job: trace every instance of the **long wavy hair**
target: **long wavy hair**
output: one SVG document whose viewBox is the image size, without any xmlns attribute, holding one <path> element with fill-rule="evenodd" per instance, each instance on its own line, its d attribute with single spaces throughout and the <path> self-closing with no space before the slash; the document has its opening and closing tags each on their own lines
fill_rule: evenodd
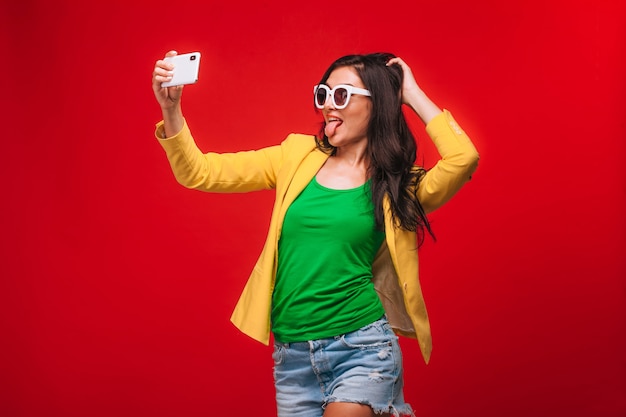
<svg viewBox="0 0 626 417">
<path fill-rule="evenodd" d="M 399 65 L 386 65 L 395 55 L 388 53 L 375 53 L 364 55 L 350 55 L 342 57 L 331 64 L 322 77 L 319 84 L 324 84 L 335 69 L 342 67 L 350 67 L 354 68 L 365 86 L 371 93 L 372 111 L 367 131 L 367 151 L 369 159 L 368 176 L 371 181 L 371 195 L 375 211 L 376 224 L 380 231 L 384 229 L 383 199 L 387 195 L 390 201 L 391 213 L 394 223 L 403 229 L 416 232 L 419 246 L 423 243 L 425 230 L 435 238 L 425 212 L 417 197 L 417 187 L 426 171 L 415 165 L 417 150 L 415 138 L 408 126 L 402 110 L 402 102 L 401 91 L 403 79 L 403 71 Z M 324 131 L 325 122 L 323 122 L 317 138 L 317 147 L 330 155 L 336 155 L 336 148 L 331 145 Z"/>
</svg>

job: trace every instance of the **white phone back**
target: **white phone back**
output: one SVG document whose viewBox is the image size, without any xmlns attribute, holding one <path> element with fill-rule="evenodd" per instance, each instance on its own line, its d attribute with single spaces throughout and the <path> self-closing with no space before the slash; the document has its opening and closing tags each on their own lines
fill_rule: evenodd
<svg viewBox="0 0 626 417">
<path fill-rule="evenodd" d="M 164 58 L 164 60 L 172 62 L 175 66 L 173 72 L 172 80 L 161 84 L 162 87 L 166 87 L 190 84 L 196 83 L 198 80 L 199 67 L 201 54 L 198 52 L 193 52 Z"/>
</svg>

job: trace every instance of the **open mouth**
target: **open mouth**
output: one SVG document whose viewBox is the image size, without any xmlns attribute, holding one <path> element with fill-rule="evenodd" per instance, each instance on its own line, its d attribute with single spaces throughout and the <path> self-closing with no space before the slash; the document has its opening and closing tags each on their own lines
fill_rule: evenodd
<svg viewBox="0 0 626 417">
<path fill-rule="evenodd" d="M 325 133 L 327 137 L 332 137 L 335 133 L 337 129 L 343 122 L 344 121 L 340 119 L 335 117 L 330 117 L 327 122 L 325 128 Z"/>
</svg>

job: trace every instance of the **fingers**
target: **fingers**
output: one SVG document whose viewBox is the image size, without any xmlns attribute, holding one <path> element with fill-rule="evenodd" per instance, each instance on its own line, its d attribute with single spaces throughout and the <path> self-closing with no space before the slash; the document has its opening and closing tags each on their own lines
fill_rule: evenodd
<svg viewBox="0 0 626 417">
<path fill-rule="evenodd" d="M 167 87 L 166 88 L 162 87 L 162 83 L 172 80 L 173 75 L 174 65 L 168 60 L 164 59 L 156 60 L 152 75 L 152 87 L 156 98 L 163 110 L 172 108 L 179 104 L 183 86 Z M 172 50 L 165 53 L 165 58 L 176 56 L 178 52 Z"/>
<path fill-rule="evenodd" d="M 386 65 L 388 66 L 395 65 L 399 65 L 405 73 L 406 72 L 410 72 L 410 68 L 400 57 L 396 57 L 389 60 Z"/>
<path fill-rule="evenodd" d="M 164 82 L 171 81 L 173 74 L 174 65 L 170 62 L 163 59 L 156 61 L 155 66 L 153 72 L 153 83 L 154 87 L 159 89 L 161 88 L 160 84 Z M 166 52 L 165 57 L 169 57 L 176 56 L 177 52 L 173 50 Z"/>
<path fill-rule="evenodd" d="M 399 64 L 403 63 L 402 59 L 398 57 L 394 57 L 389 60 L 386 65 L 389 66 L 395 64 Z"/>
<path fill-rule="evenodd" d="M 399 57 L 394 57 L 387 62 L 387 66 L 398 65 L 401 69 L 403 73 L 403 78 L 401 90 L 402 103 L 411 105 L 409 104 L 414 101 L 414 97 L 419 95 L 420 88 L 417 83 L 412 72 L 410 67 Z"/>
<path fill-rule="evenodd" d="M 408 81 L 413 80 L 413 82 L 415 82 L 413 74 L 411 69 L 401 58 L 397 57 L 396 57 L 389 60 L 386 65 L 388 66 L 395 65 L 399 65 L 401 68 L 404 74 L 405 79 L 405 83 Z"/>
<path fill-rule="evenodd" d="M 158 60 L 156 63 L 156 67 L 164 68 L 165 69 L 170 71 L 174 69 L 174 65 L 169 61 L 165 59 L 161 59 L 163 60 Z M 168 51 L 165 55 L 165 58 L 169 58 L 177 55 L 177 52 L 174 50 L 170 50 L 172 51 Z"/>
<path fill-rule="evenodd" d="M 153 81 L 160 83 L 164 82 L 171 81 L 173 74 L 173 65 L 161 60 L 156 62 L 155 67 L 153 71 Z"/>
</svg>

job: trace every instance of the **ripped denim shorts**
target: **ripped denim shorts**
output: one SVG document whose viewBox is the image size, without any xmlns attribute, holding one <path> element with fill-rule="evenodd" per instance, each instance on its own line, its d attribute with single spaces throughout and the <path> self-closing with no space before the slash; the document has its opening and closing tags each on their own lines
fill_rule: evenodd
<svg viewBox="0 0 626 417">
<path fill-rule="evenodd" d="M 402 357 L 397 337 L 385 317 L 378 320 L 355 331 L 335 337 L 304 342 L 288 343 L 275 342 L 273 355 L 274 371 L 278 417 L 321 417 L 327 404 L 334 402 L 345 402 L 362 404 L 370 406 L 376 414 L 389 413 L 394 416 L 407 415 L 414 416 L 411 407 L 404 402 Z"/>
</svg>

